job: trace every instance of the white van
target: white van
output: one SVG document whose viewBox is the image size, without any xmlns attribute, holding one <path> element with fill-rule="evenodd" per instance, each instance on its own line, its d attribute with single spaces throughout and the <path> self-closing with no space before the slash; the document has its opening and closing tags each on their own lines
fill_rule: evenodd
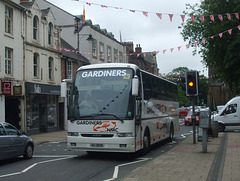
<svg viewBox="0 0 240 181">
<path fill-rule="evenodd" d="M 214 121 L 218 121 L 219 129 L 219 131 L 224 131 L 227 126 L 240 126 L 240 96 L 233 98 L 225 104 L 225 105 L 214 117 Z"/>
</svg>

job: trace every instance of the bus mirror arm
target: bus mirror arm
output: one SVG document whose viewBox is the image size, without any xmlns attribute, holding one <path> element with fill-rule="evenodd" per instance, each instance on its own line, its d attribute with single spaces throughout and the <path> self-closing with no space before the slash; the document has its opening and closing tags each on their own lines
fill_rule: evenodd
<svg viewBox="0 0 240 181">
<path fill-rule="evenodd" d="M 141 124 L 140 123 L 140 115 L 137 115 L 135 120 L 137 125 Z"/>
</svg>

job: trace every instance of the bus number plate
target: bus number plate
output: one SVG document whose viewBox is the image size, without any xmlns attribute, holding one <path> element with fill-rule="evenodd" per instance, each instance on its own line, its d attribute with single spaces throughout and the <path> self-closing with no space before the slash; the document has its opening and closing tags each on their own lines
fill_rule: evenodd
<svg viewBox="0 0 240 181">
<path fill-rule="evenodd" d="M 104 147 L 103 144 L 91 144 L 91 147 Z"/>
</svg>

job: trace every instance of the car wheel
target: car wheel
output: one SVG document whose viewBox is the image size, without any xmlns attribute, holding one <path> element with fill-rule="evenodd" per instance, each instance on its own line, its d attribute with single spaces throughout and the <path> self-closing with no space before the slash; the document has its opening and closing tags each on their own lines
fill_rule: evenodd
<svg viewBox="0 0 240 181">
<path fill-rule="evenodd" d="M 33 155 L 33 146 L 30 144 L 28 144 L 25 149 L 25 151 L 23 157 L 26 159 L 31 159 Z"/>
<path fill-rule="evenodd" d="M 225 125 L 222 124 L 218 124 L 218 131 L 220 132 L 224 132 L 225 130 Z"/>
</svg>

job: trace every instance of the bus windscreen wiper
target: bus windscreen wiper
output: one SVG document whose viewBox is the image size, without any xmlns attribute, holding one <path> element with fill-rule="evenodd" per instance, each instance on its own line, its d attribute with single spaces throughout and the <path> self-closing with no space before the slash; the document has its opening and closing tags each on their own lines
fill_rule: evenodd
<svg viewBox="0 0 240 181">
<path fill-rule="evenodd" d="M 101 114 L 92 114 L 91 116 L 95 117 L 96 116 L 112 116 L 119 120 L 123 123 L 124 123 L 124 120 L 113 114 L 103 113 L 99 113 Z"/>
</svg>

